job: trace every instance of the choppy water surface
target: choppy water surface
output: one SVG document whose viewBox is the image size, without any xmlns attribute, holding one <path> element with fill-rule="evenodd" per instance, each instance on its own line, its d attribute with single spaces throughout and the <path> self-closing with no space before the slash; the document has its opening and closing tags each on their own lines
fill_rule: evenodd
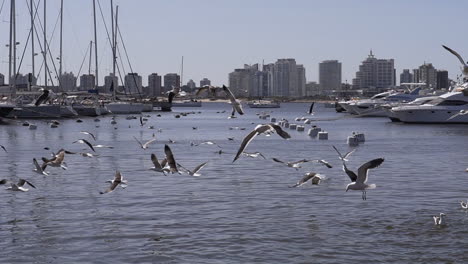
<svg viewBox="0 0 468 264">
<path fill-rule="evenodd" d="M 13 179 L 26 178 L 38 187 L 25 193 L 0 189 L 0 247 L 3 253 L 1 262 L 70 263 L 84 262 L 99 263 L 461 263 L 468 262 L 468 214 L 459 207 L 459 200 L 468 198 L 468 173 L 464 172 L 468 165 L 468 125 L 409 125 L 393 123 L 383 118 L 347 118 L 334 121 L 318 121 L 313 123 L 329 132 L 329 140 L 310 139 L 306 133 L 287 130 L 293 138 L 285 141 L 276 135 L 258 137 L 248 146 L 247 151 L 261 151 L 269 160 L 244 157 L 232 164 L 233 158 L 242 139 L 256 124 L 266 122 L 255 115 L 260 109 L 245 109 L 247 114 L 236 119 L 227 119 L 230 105 L 222 103 L 205 103 L 202 108 L 179 108 L 171 113 L 152 113 L 146 125 L 141 127 L 138 120 L 126 120 L 124 115 L 116 117 L 117 125 L 110 125 L 111 116 L 101 117 L 98 123 L 91 118 L 83 118 L 83 123 L 63 119 L 59 128 L 50 128 L 45 121 L 31 121 L 39 126 L 35 131 L 19 125 L 4 125 L 0 127 L 0 144 L 5 146 L 9 153 L 0 152 L 4 164 L 0 168 L 1 178 Z M 350 158 L 349 165 L 353 170 L 372 158 L 385 157 L 382 167 L 370 171 L 369 182 L 377 184 L 377 189 L 368 191 L 366 201 L 362 201 L 360 191 L 344 192 L 349 180 L 342 170 L 332 144 L 347 152 L 346 138 L 353 131 L 365 132 L 366 140 Z M 49 168 L 50 177 L 33 173 L 32 159 L 50 155 L 45 146 L 55 151 L 62 147 L 74 151 L 88 150 L 81 144 L 71 144 L 77 139 L 89 137 L 78 132 L 85 129 L 97 135 L 97 144 L 111 145 L 115 149 L 97 148 L 98 158 L 87 158 L 76 155 L 65 155 L 69 169 Z M 200 178 L 183 175 L 163 175 L 150 170 L 150 154 L 155 153 L 161 160 L 164 156 L 163 147 L 171 139 L 176 141 L 171 147 L 176 159 L 185 167 L 192 168 L 205 161 L 209 161 Z M 308 104 L 285 104 L 279 109 L 273 109 L 272 117 L 290 119 L 306 115 Z M 335 166 L 331 169 L 307 162 L 299 171 L 271 161 L 272 156 L 287 161 L 303 159 L 325 159 Z M 299 188 L 287 188 L 309 171 L 316 171 L 328 177 L 320 186 L 304 185 Z M 118 188 L 110 194 L 100 195 L 109 185 L 105 181 L 113 178 L 116 169 L 129 181 L 127 189 Z M 314 119 L 342 117 L 332 109 L 318 106 Z M 432 214 L 447 213 L 447 227 L 433 226 Z M 158 140 L 146 150 L 140 149 L 133 137 L 147 141 L 154 134 Z M 223 153 L 218 155 L 219 147 L 212 145 L 189 146 L 191 141 L 198 143 L 206 140 L 214 141 L 221 146 Z M 180 111 L 202 111 L 177 119 L 173 116 Z M 248 130 L 230 130 L 229 127 L 244 127 Z"/>
</svg>

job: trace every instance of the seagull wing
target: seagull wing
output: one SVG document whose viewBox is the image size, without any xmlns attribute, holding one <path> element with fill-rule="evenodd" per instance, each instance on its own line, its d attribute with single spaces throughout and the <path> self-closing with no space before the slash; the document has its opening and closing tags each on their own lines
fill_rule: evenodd
<svg viewBox="0 0 468 264">
<path fill-rule="evenodd" d="M 229 88 L 227 88 L 224 84 L 222 88 L 226 95 L 233 105 L 239 103 L 236 100 L 236 99 L 234 95 Z"/>
<path fill-rule="evenodd" d="M 269 126 L 274 129 L 276 133 L 284 139 L 288 139 L 292 137 L 291 136 L 281 128 L 281 126 L 274 124 L 270 124 Z"/>
<path fill-rule="evenodd" d="M 335 146 L 332 146 L 338 154 L 340 159 L 344 162 L 343 163 L 344 165 L 345 158 L 338 150 Z"/>
<path fill-rule="evenodd" d="M 259 134 L 257 131 L 257 129 L 255 129 L 252 131 L 245 137 L 244 138 L 234 159 L 233 162 L 235 162 L 239 157 L 250 142 Z"/>
<path fill-rule="evenodd" d="M 466 67 L 468 67 L 468 65 L 466 64 L 461 56 L 462 55 L 460 55 L 455 51 L 450 48 L 446 47 L 448 46 L 442 45 L 444 48 L 457 57 L 462 64 L 463 65 Z"/>
<path fill-rule="evenodd" d="M 120 172 L 118 171 L 117 170 L 114 179 L 109 188 L 105 191 L 103 192 L 99 192 L 102 194 L 112 192 L 122 181 L 122 177 Z"/>
<path fill-rule="evenodd" d="M 182 164 L 177 163 L 178 168 L 182 170 L 184 172 L 190 175 L 194 174 L 193 173 L 193 172 L 187 169 L 181 165 Z"/>
<path fill-rule="evenodd" d="M 314 103 L 313 101 L 310 106 L 309 111 L 308 113 L 311 114 L 313 113 Z"/>
<path fill-rule="evenodd" d="M 42 168 L 38 163 L 36 159 L 37 158 L 33 158 L 33 163 L 35 167 L 38 172 L 42 172 L 43 170 Z"/>
<path fill-rule="evenodd" d="M 209 88 L 209 86 L 204 86 L 199 88 L 198 88 L 196 92 L 195 96 L 199 96 L 199 94 L 201 94 L 203 92 L 208 90 Z"/>
<path fill-rule="evenodd" d="M 381 165 L 384 161 L 384 159 L 382 158 L 378 158 L 367 162 L 360 166 L 358 170 L 358 177 L 356 181 L 356 182 L 361 183 L 366 183 L 366 182 L 368 178 L 368 170 L 371 169 L 375 168 Z"/>
<path fill-rule="evenodd" d="M 2 144 L 0 147 L 7 153 L 8 153 L 8 152 L 4 146 Z"/>
<path fill-rule="evenodd" d="M 157 140 L 154 138 L 151 139 L 142 145 L 142 146 L 145 150 L 147 148 L 149 144 L 153 143 L 153 142 Z"/>
<path fill-rule="evenodd" d="M 164 158 L 161 162 L 161 166 L 162 168 L 166 167 L 167 163 L 167 158 Z"/>
<path fill-rule="evenodd" d="M 241 104 L 242 103 L 240 103 L 236 101 L 236 102 L 237 103 L 233 104 L 233 108 L 241 115 L 245 114 L 244 113 L 243 108 Z"/>
<path fill-rule="evenodd" d="M 307 162 L 309 162 L 309 160 L 304 159 L 297 161 L 293 162 L 289 162 L 289 164 L 294 165 L 295 164 L 299 164 Z"/>
<path fill-rule="evenodd" d="M 347 157 L 348 157 L 357 150 L 355 149 L 352 150 L 348 152 L 343 156 L 343 160 L 346 161 L 347 161 Z"/>
<path fill-rule="evenodd" d="M 142 143 L 134 136 L 133 137 L 137 142 L 140 146 L 142 148 L 144 148 Z"/>
<path fill-rule="evenodd" d="M 329 168 L 332 168 L 333 166 L 331 164 L 324 160 L 318 160 L 317 162 L 322 164 Z"/>
<path fill-rule="evenodd" d="M 308 181 L 314 177 L 315 177 L 316 173 L 312 173 L 314 172 L 310 173 L 306 173 L 302 179 L 298 181 L 295 185 L 289 187 L 292 187 L 290 188 L 298 187 L 304 184 Z"/>
<path fill-rule="evenodd" d="M 65 150 L 64 152 L 63 150 L 59 152 L 51 162 L 57 164 L 61 164 L 63 162 L 65 154 Z"/>
<path fill-rule="evenodd" d="M 358 177 L 353 171 L 349 170 L 344 162 L 343 163 L 343 170 L 348 176 L 351 180 L 352 182 L 356 182 L 356 181 Z"/>
<path fill-rule="evenodd" d="M 193 169 L 192 173 L 195 174 L 205 166 L 208 162 L 205 162 L 199 165 L 195 168 Z"/>
<path fill-rule="evenodd" d="M 17 182 L 17 186 L 24 186 L 25 182 L 26 183 L 31 186 L 31 187 L 36 188 L 32 183 L 24 179 L 19 179 L 18 184 Z"/>
<path fill-rule="evenodd" d="M 5 179 L 1 179 L 3 180 L 0 180 L 0 185 L 2 185 L 8 183 L 9 181 Z"/>
<path fill-rule="evenodd" d="M 257 154 L 265 159 L 267 158 L 262 154 L 263 153 L 258 152 L 257 153 Z"/>
<path fill-rule="evenodd" d="M 287 164 L 287 163 L 276 158 L 272 158 L 273 161 L 280 163 Z"/>
<path fill-rule="evenodd" d="M 169 146 L 166 143 L 164 150 L 166 155 L 167 163 L 169 164 L 170 170 L 171 173 L 178 172 L 177 165 L 175 159 L 171 150 Z"/>
<path fill-rule="evenodd" d="M 141 115 L 139 119 L 140 121 L 140 125 L 143 126 L 144 125 L 143 120 Z"/>
<path fill-rule="evenodd" d="M 82 131 L 79 133 L 90 135 L 93 139 L 94 140 L 96 141 L 96 139 L 94 135 L 90 132 L 86 131 Z"/>
<path fill-rule="evenodd" d="M 156 169 L 162 170 L 163 167 L 162 166 L 159 162 L 155 154 L 151 154 L 151 159 Z"/>
</svg>

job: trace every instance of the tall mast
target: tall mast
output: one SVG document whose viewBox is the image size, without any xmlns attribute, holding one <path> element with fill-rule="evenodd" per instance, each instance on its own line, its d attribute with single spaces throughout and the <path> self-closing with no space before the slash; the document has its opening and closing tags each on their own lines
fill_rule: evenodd
<svg viewBox="0 0 468 264">
<path fill-rule="evenodd" d="M 112 63 L 113 67 L 112 70 L 111 83 L 113 98 L 115 97 L 115 92 L 114 92 L 116 88 L 115 86 L 116 84 L 114 83 L 116 66 L 115 61 L 116 54 L 115 45 L 115 40 L 114 35 L 115 37 L 114 19 L 113 0 L 111 0 L 111 27 L 112 33 L 111 31 L 112 37 L 111 41 L 112 49 Z"/>
<path fill-rule="evenodd" d="M 94 34 L 95 60 L 95 89 L 98 89 L 98 76 L 98 63 L 97 42 L 97 38 L 96 19 L 96 2 L 97 1 L 93 0 L 93 8 L 94 26 Z"/>
<path fill-rule="evenodd" d="M 35 60 L 34 37 L 35 39 L 34 33 L 35 35 L 34 28 L 34 15 L 33 0 L 30 0 L 30 5 L 31 13 L 30 11 L 31 21 L 31 47 L 32 65 L 32 76 L 34 79 L 35 75 Z"/>
<path fill-rule="evenodd" d="M 44 10 L 44 33 L 43 31 L 44 45 L 43 51 L 44 59 L 44 73 L 45 81 L 44 79 L 45 88 L 47 88 L 48 82 L 48 75 L 47 56 L 47 46 L 46 27 L 46 0 L 44 0 L 43 4 Z"/>
<path fill-rule="evenodd" d="M 60 91 L 62 91 L 63 88 L 61 83 L 62 71 L 62 59 L 63 51 L 62 47 L 63 23 L 63 0 L 61 0 L 60 15 L 60 46 L 59 65 L 59 77 L 58 79 Z"/>
<path fill-rule="evenodd" d="M 10 3 L 10 22 L 9 41 L 9 72 L 8 77 L 10 89 L 11 93 L 12 91 L 13 93 L 14 85 L 12 81 L 12 57 L 13 53 L 12 49 L 13 33 L 13 26 L 14 8 L 14 0 L 11 0 Z"/>
<path fill-rule="evenodd" d="M 112 80 L 114 81 L 116 77 L 115 74 L 116 65 L 117 59 L 116 53 L 117 41 L 118 23 L 118 11 L 119 7 L 117 4 L 116 8 L 115 21 L 115 25 L 113 39 L 113 73 Z M 115 86 L 114 85 L 113 93 L 113 97 L 115 100 L 115 96 L 117 87 Z"/>
<path fill-rule="evenodd" d="M 17 76 L 16 57 L 16 44 L 17 46 L 16 37 L 16 6 L 15 2 L 17 1 L 13 1 L 13 20 L 12 18 L 13 24 L 13 38 L 12 42 L 13 48 L 13 72 L 14 76 L 13 79 L 13 84 L 14 88 L 13 90 L 16 94 L 16 84 Z"/>
<path fill-rule="evenodd" d="M 88 74 L 91 75 L 91 71 L 92 57 L 92 45 L 93 41 L 90 41 L 90 45 L 89 48 L 90 52 L 89 61 L 88 70 Z"/>
<path fill-rule="evenodd" d="M 182 55 L 181 69 L 181 73 L 180 84 L 180 89 L 183 85 L 183 70 L 184 58 Z"/>
</svg>

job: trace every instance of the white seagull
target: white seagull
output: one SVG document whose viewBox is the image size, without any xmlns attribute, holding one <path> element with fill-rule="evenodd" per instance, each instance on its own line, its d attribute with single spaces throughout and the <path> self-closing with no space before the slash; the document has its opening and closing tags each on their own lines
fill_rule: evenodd
<svg viewBox="0 0 468 264">
<path fill-rule="evenodd" d="M 275 132 L 284 139 L 289 139 L 291 136 L 286 132 L 278 125 L 274 124 L 270 123 L 272 124 L 267 124 L 257 125 L 254 130 L 250 132 L 247 136 L 245 136 L 242 142 L 236 155 L 233 160 L 234 163 L 244 151 L 245 149 L 252 140 L 258 135 L 263 133 L 268 134 Z"/>
<path fill-rule="evenodd" d="M 152 170 L 163 173 L 166 177 L 166 172 L 170 171 L 168 170 L 170 169 L 166 169 L 165 166 L 167 162 L 167 160 L 165 159 L 160 163 L 157 158 L 155 154 L 151 154 L 151 160 L 154 166 L 155 167 L 149 168 Z"/>
<path fill-rule="evenodd" d="M 266 158 L 262 153 L 258 152 L 249 153 L 247 152 L 242 152 L 242 154 L 248 157 L 255 158 L 259 157 L 259 156 L 263 158 L 263 159 L 267 159 Z"/>
<path fill-rule="evenodd" d="M 56 167 L 60 167 L 65 170 L 67 169 L 66 163 L 64 162 L 65 152 L 66 151 L 62 150 L 51 159 L 49 159 L 42 157 L 43 162 L 44 162 L 41 168 L 43 169 L 44 171 L 47 166 Z"/>
<path fill-rule="evenodd" d="M 376 184 L 367 184 L 368 176 L 368 170 L 375 168 L 382 164 L 384 160 L 383 158 L 378 158 L 372 160 L 365 163 L 359 167 L 357 176 L 353 171 L 348 169 L 345 163 L 343 161 L 343 168 L 344 172 L 348 175 L 352 182 L 352 183 L 348 184 L 346 188 L 346 192 L 349 190 L 362 190 L 362 199 L 366 201 L 366 190 L 376 188 Z"/>
<path fill-rule="evenodd" d="M 84 139 L 79 139 L 79 140 L 73 142 L 73 143 L 77 143 L 86 144 L 94 153 L 95 151 L 95 150 L 92 144 L 88 141 Z"/>
<path fill-rule="evenodd" d="M 272 158 L 273 161 L 287 165 L 289 167 L 295 168 L 297 171 L 299 167 L 300 168 L 301 168 L 300 164 L 307 162 L 309 162 L 309 161 L 305 159 L 293 162 L 285 162 L 280 160 L 276 158 Z"/>
<path fill-rule="evenodd" d="M 134 138 L 138 143 L 142 149 L 147 149 L 149 144 L 153 143 L 153 142 L 157 140 L 154 138 L 151 139 L 145 143 L 144 144 L 140 141 L 134 136 Z"/>
<path fill-rule="evenodd" d="M 177 164 L 179 167 L 180 168 L 184 171 L 191 176 L 200 176 L 202 175 L 197 172 L 199 171 L 208 163 L 206 162 L 203 163 L 199 165 L 195 168 L 193 170 L 189 170 L 185 168 L 181 165 L 179 163 Z"/>
<path fill-rule="evenodd" d="M 110 187 L 103 192 L 100 192 L 100 194 L 103 194 L 111 192 L 120 184 L 126 184 L 127 182 L 128 181 L 124 181 L 122 176 L 120 172 L 118 171 L 117 170 L 113 180 L 110 181 L 111 183 Z"/>
<path fill-rule="evenodd" d="M 17 191 L 27 192 L 29 189 L 23 187 L 26 183 L 31 186 L 31 187 L 36 188 L 33 184 L 28 181 L 24 179 L 19 179 L 18 183 L 16 183 L 16 184 L 8 180 L 4 179 L 0 181 L 0 185 L 8 183 L 10 183 L 10 187 L 7 187 L 6 190 Z"/>
<path fill-rule="evenodd" d="M 447 216 L 443 213 L 440 213 L 439 216 L 433 216 L 435 226 L 436 225 L 445 225 L 445 216 Z"/>
<path fill-rule="evenodd" d="M 444 45 L 442 45 L 443 47 L 458 58 L 461 63 L 463 67 L 463 71 L 462 69 L 463 75 L 468 76 L 468 66 L 467 64 L 459 54 L 455 51 L 451 49 Z"/>
<path fill-rule="evenodd" d="M 310 180 L 313 185 L 318 185 L 323 178 L 323 175 L 314 172 L 310 172 L 305 174 L 304 173 L 304 177 L 294 185 L 288 187 L 295 188 L 293 187 L 298 187 L 304 184 Z"/>
<path fill-rule="evenodd" d="M 240 102 L 236 99 L 234 95 L 230 90 L 224 84 L 222 88 L 229 100 L 230 100 L 232 108 L 232 112 L 230 117 L 232 118 L 236 117 L 234 116 L 235 112 L 236 112 L 242 115 L 244 114 L 242 106 Z"/>
<path fill-rule="evenodd" d="M 177 168 L 177 164 L 175 160 L 174 156 L 169 146 L 166 144 L 164 149 L 166 157 L 167 163 L 169 165 L 169 169 L 172 174 L 176 172 L 180 174 L 180 173 Z"/>
<path fill-rule="evenodd" d="M 464 115 L 468 114 L 468 110 L 460 110 L 459 112 L 453 115 L 446 120 L 450 120 L 457 117 L 457 116 Z"/>
<path fill-rule="evenodd" d="M 89 135 L 94 139 L 92 140 L 96 141 L 96 139 L 94 135 L 95 134 L 90 133 L 92 132 L 85 131 L 80 131 L 80 133 L 84 134 Z"/>
<path fill-rule="evenodd" d="M 357 149 L 354 149 L 346 153 L 344 154 L 346 155 L 342 155 L 334 145 L 333 147 L 338 154 L 341 161 L 342 160 L 344 162 L 349 160 L 347 158 Z"/>
<path fill-rule="evenodd" d="M 44 171 L 45 167 L 44 168 L 44 169 L 39 165 L 36 159 L 37 158 L 33 158 L 33 163 L 35 167 L 36 168 L 32 171 L 34 171 L 39 174 L 41 174 L 47 176 L 48 176 L 48 173 Z"/>
</svg>

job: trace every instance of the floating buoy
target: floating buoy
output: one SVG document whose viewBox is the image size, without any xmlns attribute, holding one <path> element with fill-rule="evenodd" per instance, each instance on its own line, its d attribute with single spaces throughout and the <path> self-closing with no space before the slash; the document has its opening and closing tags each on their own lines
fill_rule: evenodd
<svg viewBox="0 0 468 264">
<path fill-rule="evenodd" d="M 291 130 L 296 130 L 297 126 L 297 124 L 290 124 L 289 127 Z"/>
<path fill-rule="evenodd" d="M 272 123 L 277 121 L 277 119 L 273 117 L 271 119 L 270 117 L 270 122 L 272 122 Z"/>
<path fill-rule="evenodd" d="M 296 130 L 300 132 L 303 132 L 305 129 L 305 127 L 301 125 L 297 125 Z"/>
<path fill-rule="evenodd" d="M 316 137 L 321 130 L 321 128 L 317 127 L 312 127 L 310 130 L 309 128 L 308 135 L 312 137 Z"/>
<path fill-rule="evenodd" d="M 347 139 L 347 144 L 350 146 L 357 146 L 359 143 L 359 141 L 357 137 L 353 136 L 349 136 Z"/>
<path fill-rule="evenodd" d="M 328 140 L 328 132 L 324 131 L 322 131 L 318 133 L 318 139 L 321 140 Z"/>
<path fill-rule="evenodd" d="M 34 130 L 37 129 L 37 125 L 31 124 L 30 123 L 29 128 L 30 130 Z"/>
</svg>

